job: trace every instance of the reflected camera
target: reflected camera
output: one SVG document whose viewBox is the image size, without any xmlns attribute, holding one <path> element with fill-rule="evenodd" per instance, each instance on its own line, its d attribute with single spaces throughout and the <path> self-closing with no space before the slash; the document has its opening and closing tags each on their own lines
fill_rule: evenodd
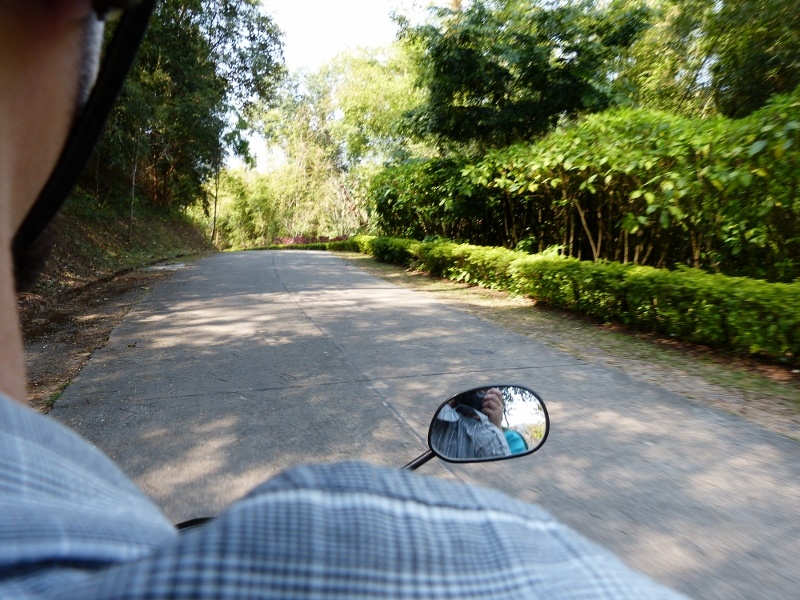
<svg viewBox="0 0 800 600">
<path fill-rule="evenodd" d="M 481 411 L 483 405 L 483 401 L 487 390 L 477 390 L 465 393 L 457 397 L 457 404 L 465 405 L 479 411 Z"/>
</svg>

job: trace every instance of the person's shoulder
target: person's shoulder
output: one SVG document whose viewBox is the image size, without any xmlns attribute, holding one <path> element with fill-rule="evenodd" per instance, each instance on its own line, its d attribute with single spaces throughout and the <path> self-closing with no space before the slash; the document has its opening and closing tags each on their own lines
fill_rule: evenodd
<svg viewBox="0 0 800 600">
<path fill-rule="evenodd" d="M 436 413 L 436 420 L 441 421 L 451 422 L 455 422 L 459 420 L 459 415 L 457 411 L 447 403 Z"/>
<path fill-rule="evenodd" d="M 299 466 L 286 470 L 253 490 L 248 496 L 262 495 L 281 490 L 307 490 L 332 495 L 373 496 L 428 505 L 464 510 L 487 506 L 523 514 L 530 518 L 552 521 L 552 517 L 538 506 L 518 501 L 505 494 L 487 488 L 449 481 L 440 478 L 389 467 L 373 465 L 365 462 L 353 461 L 324 464 Z"/>
<path fill-rule="evenodd" d="M 478 591 L 487 598 L 513 589 L 515 595 L 554 598 L 592 597 L 605 598 L 675 598 L 680 596 L 626 566 L 615 555 L 560 523 L 539 506 L 523 502 L 495 490 L 360 462 L 348 462 L 297 467 L 287 470 L 254 490 L 241 504 L 253 508 L 263 502 L 262 514 L 281 516 L 280 530 L 285 535 L 336 548 L 342 569 L 350 561 L 369 560 L 377 570 L 398 579 L 419 577 L 447 589 L 445 582 L 459 581 L 458 589 L 468 595 Z M 417 574 L 403 572 L 416 564 Z M 421 588 L 419 597 L 432 597 Z M 458 594 L 449 589 L 447 597 Z M 485 565 L 494 565 L 489 573 Z M 363 554 L 369 548 L 369 559 Z"/>
<path fill-rule="evenodd" d="M 677 596 L 628 568 L 612 555 L 567 529 L 539 508 L 493 491 L 393 469 L 352 462 L 298 467 L 283 472 L 263 484 L 210 523 L 181 535 L 177 543 L 167 546 L 146 559 L 114 567 L 69 590 L 81 598 L 152 597 L 155 589 L 160 597 L 239 597 L 257 589 L 261 597 L 373 598 L 382 597 L 449 598 L 455 597 L 626 598 L 673 598 Z"/>
<path fill-rule="evenodd" d="M 16 464 L 31 469 L 46 469 L 51 463 L 56 465 L 70 463 L 81 466 L 81 470 L 114 480 L 113 484 L 135 490 L 135 486 L 125 477 L 114 463 L 94 446 L 67 427 L 51 418 L 0 394 L 0 450 L 4 457 L 16 456 Z M 63 481 L 68 484 L 68 477 Z"/>
<path fill-rule="evenodd" d="M 34 582 L 38 576 L 49 577 L 64 565 L 85 564 L 111 564 L 143 556 L 177 537 L 174 528 L 155 505 L 101 452 L 72 431 L 50 418 L 0 395 L 0 597 L 9 586 L 17 585 L 16 575 L 30 571 L 25 581 Z M 43 562 L 51 566 L 36 573 L 29 567 Z"/>
</svg>

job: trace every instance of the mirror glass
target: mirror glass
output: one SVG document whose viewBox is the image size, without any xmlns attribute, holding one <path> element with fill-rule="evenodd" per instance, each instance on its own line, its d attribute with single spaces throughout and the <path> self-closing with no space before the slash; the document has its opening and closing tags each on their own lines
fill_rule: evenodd
<svg viewBox="0 0 800 600">
<path fill-rule="evenodd" d="M 538 449 L 544 442 L 549 431 L 549 418 L 545 405 L 536 393 L 522 386 L 497 385 L 477 388 L 460 393 L 445 401 L 437 411 L 432 421 L 428 438 L 431 450 L 442 459 L 454 462 L 475 462 L 513 458 L 530 454 Z"/>
</svg>

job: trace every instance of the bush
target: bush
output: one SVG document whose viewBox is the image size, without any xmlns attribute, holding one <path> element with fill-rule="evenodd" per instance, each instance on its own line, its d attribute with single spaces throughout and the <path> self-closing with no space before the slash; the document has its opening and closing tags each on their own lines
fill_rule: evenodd
<svg viewBox="0 0 800 600">
<path fill-rule="evenodd" d="M 369 246 L 371 255 L 379 261 L 406 266 L 409 266 L 415 257 L 412 247 L 419 245 L 419 242 L 403 238 L 377 237 L 372 240 Z"/>
<path fill-rule="evenodd" d="M 773 97 L 768 105 L 743 119 L 692 119 L 648 110 L 621 108 L 587 116 L 536 141 L 493 150 L 476 160 L 438 158 L 389 166 L 375 176 L 369 190 L 379 229 L 387 235 L 420 238 L 437 234 L 461 242 L 541 251 L 548 246 L 561 245 L 569 256 L 664 267 L 682 264 L 713 271 L 791 283 L 800 273 L 800 87 L 792 93 Z"/>
</svg>

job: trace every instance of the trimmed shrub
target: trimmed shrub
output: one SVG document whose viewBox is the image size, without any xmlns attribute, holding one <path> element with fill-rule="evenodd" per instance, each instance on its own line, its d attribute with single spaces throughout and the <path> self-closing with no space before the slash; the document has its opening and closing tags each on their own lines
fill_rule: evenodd
<svg viewBox="0 0 800 600">
<path fill-rule="evenodd" d="M 415 257 L 412 247 L 419 245 L 419 242 L 402 238 L 376 237 L 370 243 L 370 254 L 379 261 L 406 266 L 409 266 Z"/>
</svg>

